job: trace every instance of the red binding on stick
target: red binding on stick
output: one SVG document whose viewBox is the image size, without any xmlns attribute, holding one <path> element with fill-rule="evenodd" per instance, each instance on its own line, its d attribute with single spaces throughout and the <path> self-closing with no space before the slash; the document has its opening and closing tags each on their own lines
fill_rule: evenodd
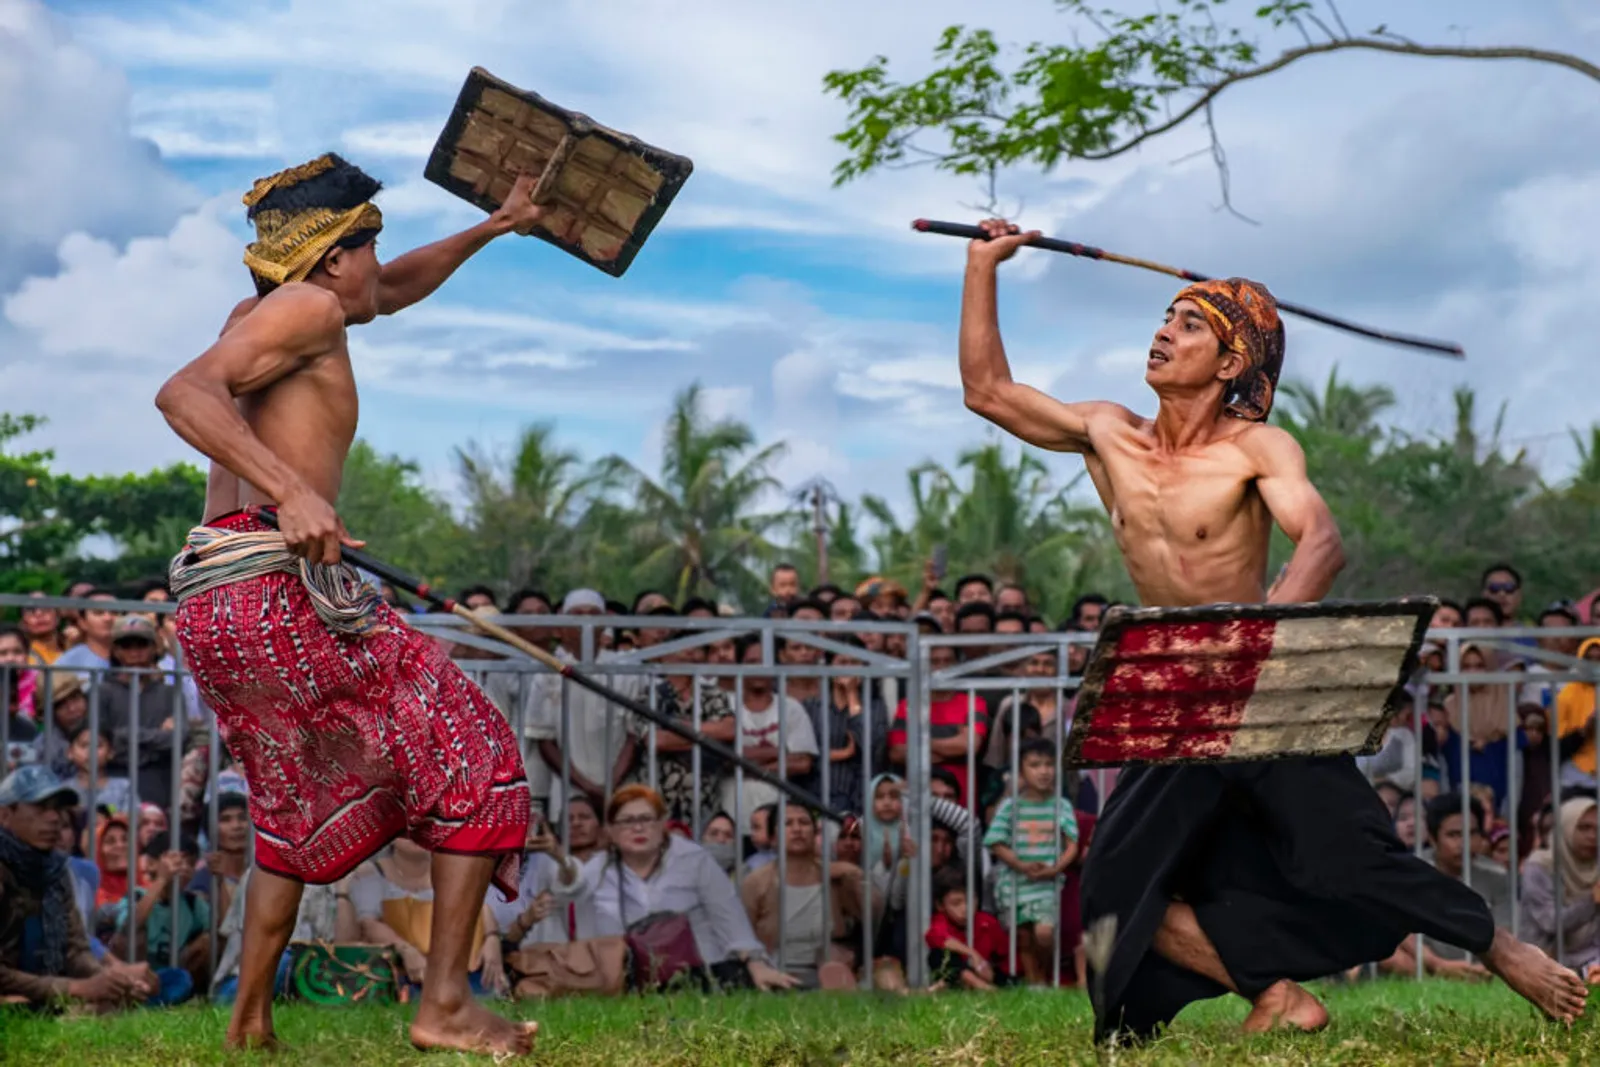
<svg viewBox="0 0 1600 1067">
<path fill-rule="evenodd" d="M 1281 311 L 1381 342 L 1414 348 L 1454 358 L 1465 358 L 1464 349 L 1458 344 L 1378 329 L 1344 320 L 1300 305 L 1278 300 L 1277 305 Z M 1173 276 L 1188 281 L 1200 282 L 1212 280 L 1210 276 L 1061 239 L 1040 236 L 1028 246 L 1085 258 L 1119 263 Z M 913 220 L 912 228 L 920 232 L 978 240 L 990 239 L 987 233 L 975 225 L 921 219 Z"/>
</svg>

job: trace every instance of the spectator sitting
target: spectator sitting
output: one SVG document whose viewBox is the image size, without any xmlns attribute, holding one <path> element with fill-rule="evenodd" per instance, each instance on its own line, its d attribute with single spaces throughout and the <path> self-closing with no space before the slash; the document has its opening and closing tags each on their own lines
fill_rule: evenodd
<svg viewBox="0 0 1600 1067">
<path fill-rule="evenodd" d="M 0 668 L 6 668 L 7 689 L 0 693 L 0 713 L 6 717 L 7 725 L 6 735 L 12 743 L 23 746 L 30 746 L 36 743 L 38 728 L 33 716 L 32 692 L 34 672 L 27 669 L 28 659 L 27 643 L 21 630 L 10 624 L 0 624 Z"/>
<path fill-rule="evenodd" d="M 1394 827 L 1396 835 L 1407 850 L 1415 850 L 1416 844 L 1415 797 L 1407 792 L 1399 797 L 1394 808 Z"/>
<path fill-rule="evenodd" d="M 98 820 L 94 851 L 95 861 L 100 873 L 99 886 L 96 896 L 96 910 L 126 899 L 129 892 L 129 819 L 123 814 L 111 814 Z M 145 886 L 149 882 L 142 877 L 135 863 L 135 880 L 137 886 Z"/>
<path fill-rule="evenodd" d="M 750 832 L 747 838 L 747 848 L 744 860 L 744 869 L 747 874 L 776 861 L 776 837 L 773 831 L 777 816 L 777 803 L 766 804 L 752 812 L 749 817 Z"/>
<path fill-rule="evenodd" d="M 213 883 L 216 887 L 215 912 L 225 915 L 249 867 L 252 826 L 249 818 L 247 796 L 236 792 L 224 792 L 218 797 L 216 850 L 207 854 L 204 867 L 197 873 L 190 886 L 193 892 L 211 898 Z"/>
<path fill-rule="evenodd" d="M 1003 918 L 1014 918 L 1021 968 L 1029 984 L 1042 985 L 1054 946 L 1054 933 L 1059 920 L 1059 880 L 1077 856 L 1077 826 L 1072 804 L 1057 794 L 1054 745 L 1037 739 L 1023 746 L 1019 794 L 1004 797 L 983 842 L 1002 865 L 996 887 L 996 904 Z"/>
<path fill-rule="evenodd" d="M 737 829 L 731 816 L 724 812 L 718 811 L 707 820 L 700 835 L 700 843 L 724 872 L 731 875 L 737 861 Z"/>
<path fill-rule="evenodd" d="M 73 782 L 79 795 L 88 803 L 91 797 L 95 806 L 115 811 L 127 810 L 133 798 L 128 778 L 111 776 L 106 772 L 113 753 L 113 731 L 109 723 L 102 721 L 97 734 L 91 731 L 87 722 L 81 723 L 74 729 L 67 752 L 68 761 L 74 773 Z M 91 757 L 91 745 L 98 741 L 93 757 L 93 762 L 96 772 L 92 788 L 90 775 Z"/>
<path fill-rule="evenodd" d="M 558 905 L 552 892 L 566 863 L 559 841 L 541 815 L 535 812 L 531 819 L 525 848 L 526 857 L 516 899 L 505 902 L 497 891 L 488 893 L 488 906 L 503 940 L 519 949 L 537 944 L 564 943 L 577 939 L 575 908 L 570 904 Z M 569 805 L 569 814 L 579 806 Z"/>
<path fill-rule="evenodd" d="M 1600 962 L 1600 872 L 1597 868 L 1597 806 L 1594 797 L 1579 797 L 1563 802 L 1553 844 L 1533 853 L 1524 867 L 1521 903 L 1523 938 L 1552 956 L 1556 957 L 1556 899 L 1555 886 L 1558 854 L 1563 897 L 1561 910 L 1562 950 L 1559 962 L 1583 973 Z"/>
<path fill-rule="evenodd" d="M 406 837 L 396 838 L 387 857 L 375 860 L 370 870 L 352 881 L 350 892 L 362 939 L 368 943 L 394 946 L 398 951 L 409 982 L 409 996 L 419 996 L 424 982 L 431 943 L 434 897 L 429 853 Z M 486 900 L 473 935 L 469 958 L 469 983 L 474 995 L 503 994 L 508 987 L 499 938 L 492 935 L 495 921 Z"/>
<path fill-rule="evenodd" d="M 611 849 L 578 867 L 569 861 L 553 890 L 557 902 L 577 901 L 580 936 L 617 936 L 655 913 L 687 915 L 699 955 L 714 978 L 724 985 L 744 984 L 740 971 L 747 969 L 749 983 L 762 990 L 791 988 L 797 983 L 772 966 L 754 933 L 733 884 L 702 846 L 665 832 L 666 806 L 658 793 L 642 785 L 628 785 L 617 791 L 606 809 Z"/>
<path fill-rule="evenodd" d="M 1435 797 L 1426 804 L 1425 812 L 1432 849 L 1424 851 L 1423 858 L 1430 861 L 1443 873 L 1462 880 L 1470 856 L 1470 887 L 1487 901 L 1497 927 L 1511 927 L 1511 887 L 1508 873 L 1491 862 L 1470 853 L 1470 835 L 1484 833 L 1485 812 L 1475 797 L 1470 802 L 1472 825 L 1470 831 L 1462 824 L 1462 796 L 1456 792 Z M 1450 960 L 1466 959 L 1467 953 L 1458 947 L 1441 943 L 1431 947 L 1442 958 Z"/>
<path fill-rule="evenodd" d="M 987 913 L 979 911 L 972 915 L 972 934 L 970 942 L 967 935 L 969 905 L 964 880 L 947 872 L 936 879 L 933 892 L 935 911 L 926 935 L 931 973 L 938 988 L 959 984 L 969 989 L 988 990 L 1016 983 L 1004 966 L 1007 940 L 999 921 Z"/>
<path fill-rule="evenodd" d="M 350 899 L 349 888 L 356 875 L 331 885 L 304 885 L 290 943 L 356 944 L 361 941 L 359 923 Z M 244 909 L 253 866 L 244 870 L 217 932 L 225 943 L 217 963 L 211 998 L 217 1004 L 231 1004 L 236 999 L 239 962 L 242 954 Z M 287 948 L 281 957 L 274 985 L 274 995 L 281 997 L 289 994 L 290 967 L 293 957 L 293 948 Z"/>
<path fill-rule="evenodd" d="M 796 980 L 800 988 L 847 989 L 855 985 L 855 965 L 860 953 L 860 932 L 865 894 L 861 867 L 840 862 L 829 864 L 829 915 L 823 912 L 823 869 L 818 854 L 818 829 L 815 813 L 799 805 L 789 803 L 784 810 L 786 864 L 771 863 L 746 878 L 740 891 L 754 932 L 785 973 Z M 882 913 L 882 896 L 874 896 L 874 912 Z M 783 866 L 784 881 L 780 886 L 779 867 Z"/>
<path fill-rule="evenodd" d="M 56 849 L 67 813 L 77 801 L 76 790 L 41 765 L 21 769 L 0 781 L 0 1002 L 21 1002 L 36 1009 L 74 1002 L 102 1012 L 156 998 L 164 1002 L 163 992 L 184 995 L 183 975 L 154 975 L 146 965 L 97 960 L 92 953 L 78 908 L 74 905 L 74 886 L 65 855 Z"/>
<path fill-rule="evenodd" d="M 593 801 L 586 795 L 576 795 L 568 802 L 566 812 L 568 836 L 567 850 L 580 863 L 587 861 L 606 847 L 605 833 Z"/>
<path fill-rule="evenodd" d="M 210 901 L 194 893 L 189 886 L 199 859 L 198 843 L 185 836 L 174 847 L 166 830 L 156 834 L 141 851 L 140 860 L 148 872 L 147 886 L 135 889 L 135 906 L 130 924 L 129 903 L 125 897 L 98 910 L 96 917 L 96 932 L 114 956 L 125 959 L 130 957 L 130 927 L 133 935 L 132 955 L 139 960 L 165 961 L 172 958 L 173 933 L 176 929 L 179 965 L 192 977 L 195 992 L 205 993 L 210 983 Z M 176 921 L 173 906 L 174 887 L 177 891 Z"/>
<path fill-rule="evenodd" d="M 1563 791 L 1574 789 L 1595 789 L 1597 783 L 1596 730 L 1596 685 L 1591 682 L 1574 680 L 1566 683 L 1556 697 L 1556 719 L 1561 759 L 1561 784 Z M 1579 658 L 1591 662 L 1600 662 L 1600 636 L 1584 640 L 1578 650 Z"/>
</svg>

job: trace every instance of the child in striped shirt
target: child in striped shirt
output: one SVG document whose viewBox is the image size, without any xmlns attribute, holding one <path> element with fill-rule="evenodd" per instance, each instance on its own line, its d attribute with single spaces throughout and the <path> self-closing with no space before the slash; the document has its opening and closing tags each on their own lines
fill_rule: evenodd
<svg viewBox="0 0 1600 1067">
<path fill-rule="evenodd" d="M 997 910 L 1002 923 L 1016 923 L 1018 963 L 1027 982 L 1036 985 L 1047 983 L 1060 899 L 1059 878 L 1076 859 L 1078 830 L 1071 800 L 1060 796 L 1056 788 L 1055 747 L 1048 740 L 1035 739 L 1021 746 L 1019 795 L 1006 797 L 996 812 L 983 842 L 1002 868 L 996 883 Z"/>
</svg>

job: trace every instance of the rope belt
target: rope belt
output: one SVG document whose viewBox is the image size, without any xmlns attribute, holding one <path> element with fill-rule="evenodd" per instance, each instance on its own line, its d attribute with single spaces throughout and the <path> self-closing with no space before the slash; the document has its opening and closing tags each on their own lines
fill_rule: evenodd
<svg viewBox="0 0 1600 1067">
<path fill-rule="evenodd" d="M 332 565 L 315 564 L 290 552 L 279 531 L 241 532 L 198 525 L 189 532 L 184 551 L 173 558 L 168 575 L 172 594 L 179 602 L 230 584 L 281 572 L 301 577 L 318 617 L 335 633 L 360 637 L 386 629 L 377 611 L 383 602 L 380 592 L 347 564 Z"/>
</svg>

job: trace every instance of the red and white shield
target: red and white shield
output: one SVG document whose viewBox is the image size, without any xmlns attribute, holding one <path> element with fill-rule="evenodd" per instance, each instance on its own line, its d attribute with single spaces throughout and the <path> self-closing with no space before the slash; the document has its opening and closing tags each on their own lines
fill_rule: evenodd
<svg viewBox="0 0 1600 1067">
<path fill-rule="evenodd" d="M 1114 609 L 1105 619 L 1076 706 L 1064 756 L 1078 766 L 1253 760 L 1375 751 L 1403 695 L 1403 683 L 1416 670 L 1418 652 L 1437 602 L 1430 597 L 1377 602 L 1331 602 L 1289 605 L 1220 605 L 1192 608 Z"/>
</svg>

